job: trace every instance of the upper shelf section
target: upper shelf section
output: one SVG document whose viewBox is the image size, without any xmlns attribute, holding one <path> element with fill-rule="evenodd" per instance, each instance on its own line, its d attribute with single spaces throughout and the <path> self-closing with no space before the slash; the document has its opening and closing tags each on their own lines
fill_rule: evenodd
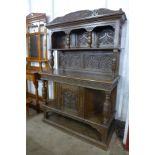
<svg viewBox="0 0 155 155">
<path fill-rule="evenodd" d="M 125 13 L 121 9 L 117 11 L 114 11 L 106 9 L 100 9 L 91 11 L 89 10 L 84 10 L 70 13 L 62 17 L 58 17 L 51 22 L 47 24 L 47 28 L 50 29 L 51 41 L 51 53 L 50 64 L 53 71 L 54 61 L 53 50 L 58 50 L 58 68 L 64 70 L 68 70 L 84 72 L 91 72 L 98 73 L 107 74 L 114 78 L 118 75 L 119 63 L 119 55 L 121 40 L 121 33 L 122 25 L 126 19 Z"/>
<path fill-rule="evenodd" d="M 122 23 L 123 22 L 127 19 L 126 18 L 125 14 L 122 10 L 122 9 L 116 11 L 103 8 L 99 8 L 101 9 L 93 10 L 83 10 L 74 12 L 67 14 L 64 16 L 55 18 L 54 20 L 47 24 L 47 28 L 53 28 L 65 26 L 77 25 L 79 23 L 83 24 L 86 23 L 94 22 L 112 19 L 112 20 L 116 19 L 120 19 Z"/>
<path fill-rule="evenodd" d="M 51 22 L 46 25 L 51 31 L 51 41 L 52 49 L 84 49 L 84 48 L 88 49 L 104 49 L 108 48 L 109 49 L 120 49 L 121 27 L 122 24 L 126 19 L 125 13 L 122 10 L 114 11 L 106 9 L 100 9 L 91 11 L 87 10 L 84 10 L 71 13 L 68 14 L 62 17 L 59 17 L 55 19 Z"/>
<path fill-rule="evenodd" d="M 51 39 L 52 41 L 52 49 L 83 49 L 92 48 L 100 49 L 109 48 L 110 49 L 114 48 L 115 44 L 114 43 L 115 37 L 117 37 L 115 34 L 115 28 L 109 25 L 105 26 L 103 26 L 95 27 L 92 31 L 88 31 L 85 29 L 84 28 L 72 30 L 71 31 L 69 34 L 67 34 L 63 31 L 53 32 Z"/>
</svg>

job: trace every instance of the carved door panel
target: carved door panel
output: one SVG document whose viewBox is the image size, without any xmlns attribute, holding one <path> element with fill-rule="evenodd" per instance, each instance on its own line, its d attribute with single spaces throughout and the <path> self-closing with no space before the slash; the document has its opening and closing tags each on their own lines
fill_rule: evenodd
<svg viewBox="0 0 155 155">
<path fill-rule="evenodd" d="M 61 93 L 60 95 L 61 109 L 67 112 L 68 113 L 83 117 L 83 113 L 84 109 L 83 111 L 84 97 L 83 92 L 84 92 L 82 88 L 76 86 L 64 84 L 61 84 Z"/>
</svg>

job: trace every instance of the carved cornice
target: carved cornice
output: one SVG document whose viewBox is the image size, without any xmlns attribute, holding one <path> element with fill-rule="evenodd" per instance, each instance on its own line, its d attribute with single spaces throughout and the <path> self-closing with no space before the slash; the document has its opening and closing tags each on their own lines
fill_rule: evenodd
<svg viewBox="0 0 155 155">
<path fill-rule="evenodd" d="M 96 18 L 102 18 L 100 17 L 104 18 L 109 17 L 112 19 L 112 18 L 116 18 L 116 17 L 121 19 L 123 15 L 125 18 L 122 19 L 126 20 L 125 13 L 121 10 L 123 9 L 118 10 L 114 11 L 116 10 L 111 10 L 103 8 L 99 8 L 101 9 L 93 10 L 83 10 L 74 12 L 67 14 L 64 16 L 55 18 L 54 20 L 47 24 L 48 29 L 50 27 L 51 27 L 58 25 L 62 25 L 63 23 L 67 24 L 68 22 L 68 24 L 77 21 L 75 22 L 79 22 L 85 20 L 85 21 L 88 20 Z"/>
</svg>

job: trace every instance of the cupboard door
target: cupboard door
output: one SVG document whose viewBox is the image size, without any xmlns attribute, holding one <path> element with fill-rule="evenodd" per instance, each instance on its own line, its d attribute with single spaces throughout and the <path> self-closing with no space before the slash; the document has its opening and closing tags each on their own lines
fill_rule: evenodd
<svg viewBox="0 0 155 155">
<path fill-rule="evenodd" d="M 83 101 L 84 96 L 83 93 L 83 89 L 79 88 L 81 87 L 65 84 L 61 84 L 61 92 L 60 96 L 61 108 L 62 110 L 68 113 L 79 116 L 83 116 L 83 110 L 84 112 L 83 108 L 84 106 L 83 107 L 84 102 L 83 104 L 84 99 Z"/>
</svg>

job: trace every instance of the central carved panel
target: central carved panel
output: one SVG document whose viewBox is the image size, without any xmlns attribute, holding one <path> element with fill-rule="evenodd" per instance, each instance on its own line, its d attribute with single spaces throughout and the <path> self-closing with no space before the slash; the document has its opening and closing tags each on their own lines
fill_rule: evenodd
<svg viewBox="0 0 155 155">
<path fill-rule="evenodd" d="M 68 89 L 64 89 L 66 90 L 63 90 L 62 94 L 64 107 L 65 108 L 76 110 L 77 108 L 77 94 L 73 91 Z"/>
<path fill-rule="evenodd" d="M 76 50 L 76 54 L 73 50 L 73 52 L 63 52 L 59 51 L 58 59 L 59 61 L 59 68 L 62 69 L 72 70 L 89 71 L 99 72 L 104 73 L 108 73 L 112 74 L 112 62 L 113 56 L 112 52 L 98 52 L 100 51 L 92 52 L 81 52 L 83 51 L 77 52 Z"/>
</svg>

